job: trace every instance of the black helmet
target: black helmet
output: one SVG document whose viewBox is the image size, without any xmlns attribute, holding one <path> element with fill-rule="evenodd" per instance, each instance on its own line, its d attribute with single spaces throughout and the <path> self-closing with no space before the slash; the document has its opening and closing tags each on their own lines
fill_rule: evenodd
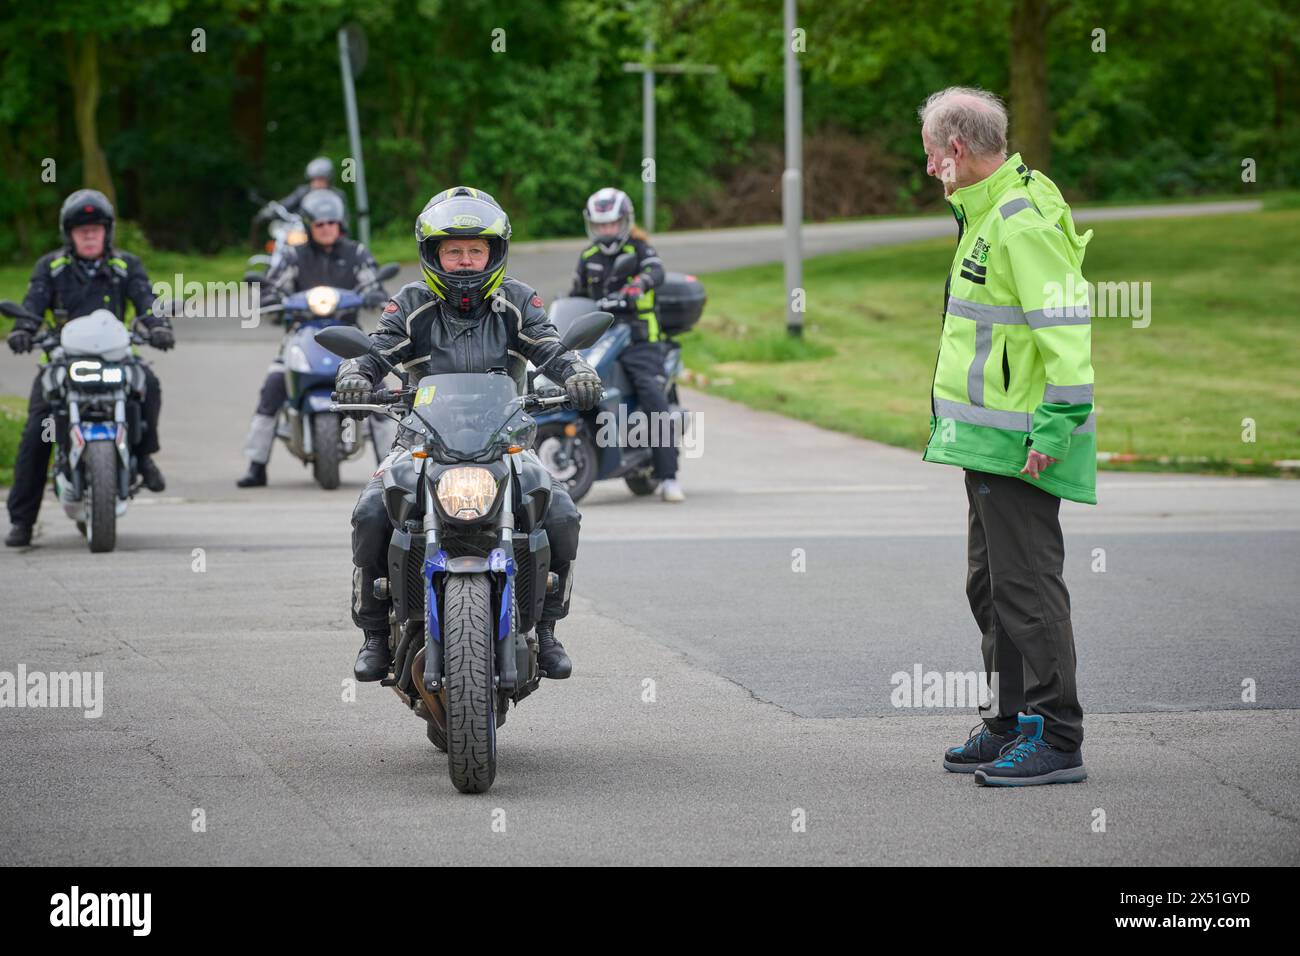
<svg viewBox="0 0 1300 956">
<path fill-rule="evenodd" d="M 65 199 L 60 212 L 60 227 L 67 244 L 71 247 L 72 243 L 71 230 L 77 226 L 99 224 L 105 225 L 105 251 L 111 247 L 115 215 L 113 207 L 105 195 L 98 191 L 90 189 L 82 189 L 74 192 Z"/>
<path fill-rule="evenodd" d="M 334 167 L 332 161 L 326 157 L 317 157 L 308 163 L 305 169 L 305 179 L 308 181 L 315 178 L 324 178 L 331 183 L 334 175 Z"/>
<path fill-rule="evenodd" d="M 607 186 L 592 194 L 587 201 L 583 213 L 588 236 L 605 254 L 614 254 L 627 242 L 634 221 L 634 209 L 631 199 L 623 191 Z M 611 235 L 602 235 L 595 229 L 596 225 L 617 223 L 617 232 Z"/>
<path fill-rule="evenodd" d="M 299 211 L 302 218 L 307 224 L 319 221 L 327 222 L 336 221 L 343 225 L 345 217 L 345 209 L 342 199 L 332 189 L 315 189 L 306 193 L 300 202 Z"/>
<path fill-rule="evenodd" d="M 508 216 L 492 196 L 473 187 L 457 186 L 439 193 L 428 202 L 417 219 L 415 230 L 422 270 L 427 286 L 436 297 L 463 312 L 472 312 L 500 285 L 504 277 L 511 228 Z M 483 238 L 489 243 L 489 260 L 484 270 L 449 272 L 442 269 L 437 253 L 438 244 L 446 238 Z"/>
</svg>

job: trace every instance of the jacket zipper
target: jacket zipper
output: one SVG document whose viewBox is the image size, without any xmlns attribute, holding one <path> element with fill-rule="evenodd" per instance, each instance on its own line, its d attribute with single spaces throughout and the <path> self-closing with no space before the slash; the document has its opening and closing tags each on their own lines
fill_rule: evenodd
<svg viewBox="0 0 1300 956">
<path fill-rule="evenodd" d="M 942 349 L 943 335 L 946 325 L 946 312 L 950 291 L 952 267 L 951 263 L 946 277 L 943 304 L 941 314 L 941 331 L 939 348 L 936 353 L 936 358 L 934 370 L 932 377 L 931 394 L 932 416 L 933 422 L 930 438 L 927 442 L 927 448 L 932 440 L 938 423 L 937 410 L 934 397 L 934 387 L 937 380 L 937 370 Z M 949 204 L 958 225 L 957 245 L 959 250 L 964 233 L 965 221 L 963 213 L 954 205 Z"/>
</svg>

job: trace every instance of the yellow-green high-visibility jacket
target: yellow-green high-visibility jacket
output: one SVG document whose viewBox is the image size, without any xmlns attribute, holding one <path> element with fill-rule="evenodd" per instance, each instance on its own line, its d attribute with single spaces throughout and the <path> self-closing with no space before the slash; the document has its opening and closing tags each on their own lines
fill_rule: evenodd
<svg viewBox="0 0 1300 956">
<path fill-rule="evenodd" d="M 942 336 L 932 390 L 931 435 L 923 459 L 1024 479 L 1061 498 L 1095 504 L 1096 447 L 1089 297 L 1080 266 L 1091 231 L 1079 237 L 1062 194 L 1046 176 L 1026 168 L 1016 153 L 984 181 L 956 190 L 948 198 L 959 223 L 959 241 L 946 286 Z M 1057 459 L 1036 480 L 1019 475 L 1031 448 Z"/>
</svg>

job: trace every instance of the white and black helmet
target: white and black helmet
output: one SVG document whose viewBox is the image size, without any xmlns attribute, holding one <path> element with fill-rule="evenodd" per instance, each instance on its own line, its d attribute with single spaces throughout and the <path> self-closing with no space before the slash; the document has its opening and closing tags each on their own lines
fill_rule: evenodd
<svg viewBox="0 0 1300 956">
<path fill-rule="evenodd" d="M 634 209 L 630 197 L 622 191 L 611 187 L 605 187 L 592 194 L 587 201 L 583 213 L 588 237 L 606 254 L 616 253 L 627 242 L 634 220 Z M 617 222 L 617 233 L 600 235 L 594 228 L 598 225 L 606 225 Z"/>
<path fill-rule="evenodd" d="M 308 163 L 305 169 L 305 179 L 309 181 L 315 178 L 324 178 L 328 182 L 332 182 L 334 174 L 334 167 L 332 161 L 326 157 L 317 157 Z"/>
</svg>

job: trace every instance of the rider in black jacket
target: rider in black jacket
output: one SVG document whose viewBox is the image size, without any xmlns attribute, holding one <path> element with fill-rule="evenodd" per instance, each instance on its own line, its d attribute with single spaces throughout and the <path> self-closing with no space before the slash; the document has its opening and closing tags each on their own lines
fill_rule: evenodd
<svg viewBox="0 0 1300 956">
<path fill-rule="evenodd" d="M 433 196 L 417 220 L 416 234 L 424 281 L 406 284 L 385 307 L 378 329 L 370 335 L 377 349 L 412 382 L 428 374 L 485 372 L 493 368 L 507 368 L 522 387 L 528 360 L 540 367 L 547 362 L 577 408 L 591 409 L 601 394 L 600 377 L 574 352 L 565 350 L 534 289 L 505 275 L 510 227 L 507 215 L 489 194 L 467 187 L 455 187 Z M 366 635 L 355 666 L 357 680 L 382 680 L 391 662 L 388 644 L 388 601 L 373 596 L 373 579 L 383 577 L 392 526 L 383 503 L 382 471 L 369 481 L 353 512 L 353 621 Z M 554 633 L 556 620 L 566 616 L 581 517 L 562 482 L 552 481 L 552 500 L 544 523 L 551 545 L 552 570 L 560 577 L 560 587 L 546 595 L 542 617 L 536 628 L 539 644 L 539 669 L 550 679 L 568 678 L 572 664 Z M 341 363 L 336 385 L 341 404 L 365 404 L 384 375 L 383 365 L 370 355 Z"/>
<path fill-rule="evenodd" d="M 33 270 L 22 306 L 34 316 L 43 316 L 47 328 L 58 331 L 66 321 L 87 315 L 98 309 L 107 309 L 125 323 L 128 303 L 134 307 L 136 321 L 146 329 L 150 345 L 165 350 L 174 346 L 174 335 L 169 320 L 152 312 L 155 296 L 140 258 L 113 247 L 114 210 L 106 196 L 96 190 L 80 189 L 67 197 L 59 214 L 65 246 L 40 258 Z M 5 543 L 10 546 L 30 545 L 34 523 L 39 511 L 48 469 L 51 446 L 43 440 L 43 422 L 53 411 L 45 401 L 38 372 L 29 397 L 28 414 L 14 467 L 14 482 L 7 500 L 11 529 Z M 160 383 L 148 365 L 141 363 L 146 384 L 142 405 L 143 425 L 139 442 L 132 450 L 137 457 L 140 475 L 149 491 L 162 492 L 166 481 L 151 456 L 159 451 L 158 424 L 161 405 Z M 39 322 L 17 318 L 7 343 L 16 354 L 31 350 L 42 327 Z"/>
<path fill-rule="evenodd" d="M 308 163 L 304 172 L 304 181 L 289 194 L 278 201 L 289 213 L 299 212 L 303 200 L 310 192 L 318 190 L 327 190 L 338 197 L 346 212 L 346 198 L 343 192 L 333 187 L 334 167 L 332 161 L 326 157 L 317 157 Z M 271 218 L 273 214 L 271 203 L 260 209 L 255 221 L 259 223 Z M 346 213 L 340 219 L 346 221 Z"/>
<path fill-rule="evenodd" d="M 633 386 L 640 411 L 649 415 L 670 413 L 665 391 L 665 349 L 655 311 L 654 290 L 664 283 L 665 271 L 661 260 L 644 232 L 635 226 L 632 200 L 623 191 L 606 187 L 589 196 L 583 215 L 592 244 L 581 253 L 569 295 L 600 299 L 607 296 L 620 296 L 629 302 L 629 308 L 614 313 L 618 321 L 627 324 L 632 334 L 632 344 L 618 356 Z M 677 447 L 657 444 L 652 449 L 654 477 L 660 480 L 660 492 L 665 501 L 679 502 L 685 499 L 677 478 Z M 617 279 L 613 273 L 615 260 L 624 253 L 636 257 L 636 267 L 631 278 Z"/>
<path fill-rule="evenodd" d="M 349 289 L 363 289 L 367 307 L 377 307 L 389 297 L 376 280 L 377 265 L 370 251 L 362 244 L 342 236 L 344 208 L 334 191 L 315 190 L 304 197 L 300 205 L 301 213 L 308 226 L 309 241 L 299 246 L 287 246 L 278 265 L 268 273 L 262 285 L 262 304 L 273 304 L 298 291 L 320 285 Z M 267 467 L 275 439 L 277 414 L 287 397 L 282 349 L 267 371 L 243 450 L 250 462 L 248 472 L 236 482 L 239 487 L 261 487 L 267 484 Z M 354 314 L 338 316 L 355 324 L 358 317 Z"/>
</svg>

